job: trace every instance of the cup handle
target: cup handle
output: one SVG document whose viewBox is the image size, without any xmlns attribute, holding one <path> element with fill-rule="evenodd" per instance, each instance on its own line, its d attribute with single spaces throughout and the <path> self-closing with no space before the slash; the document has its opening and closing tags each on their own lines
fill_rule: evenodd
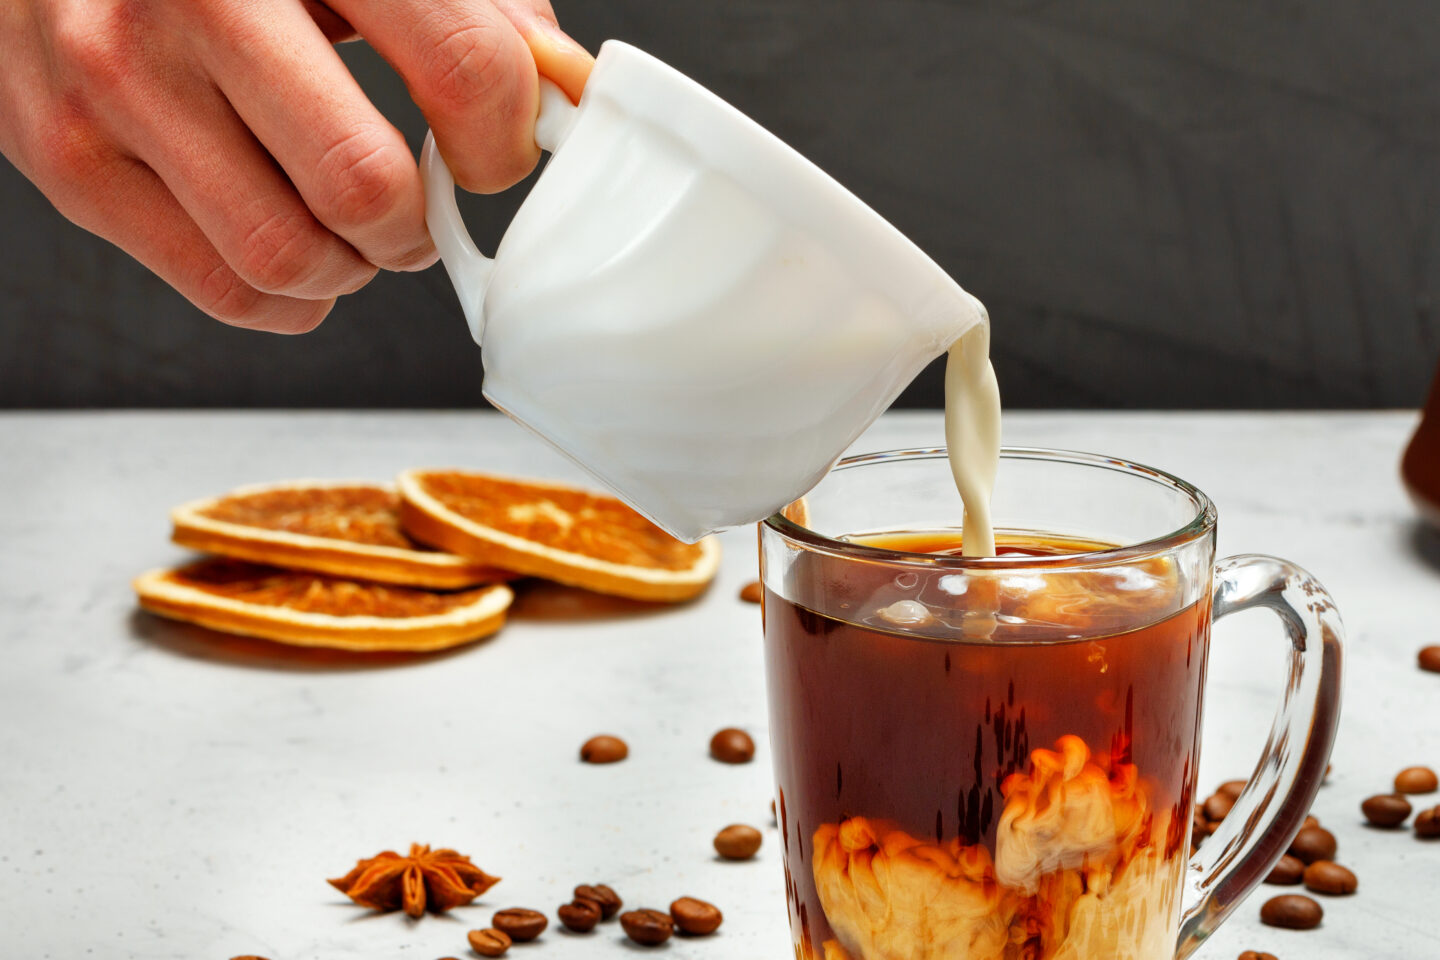
<svg viewBox="0 0 1440 960">
<path fill-rule="evenodd" d="M 1239 555 L 1217 563 L 1212 608 L 1215 622 L 1234 612 L 1265 606 L 1277 613 L 1290 643 L 1289 674 L 1283 698 L 1255 771 L 1230 812 L 1189 862 L 1184 886 L 1186 903 L 1179 930 L 1176 958 L 1189 957 L 1269 872 L 1302 824 L 1324 776 L 1339 717 L 1343 628 L 1332 598 L 1308 572 L 1286 561 L 1262 555 Z"/>
<path fill-rule="evenodd" d="M 484 324 L 484 297 L 493 268 L 493 261 L 479 251 L 465 227 L 456 203 L 454 179 L 435 145 L 433 132 L 427 131 L 420 159 L 420 172 L 425 195 L 427 227 L 458 295 L 468 325 L 476 344 L 481 342 Z M 561 89 L 544 76 L 539 81 L 539 109 L 535 123 L 535 140 L 540 149 L 554 154 L 565 139 L 578 111 Z"/>
</svg>

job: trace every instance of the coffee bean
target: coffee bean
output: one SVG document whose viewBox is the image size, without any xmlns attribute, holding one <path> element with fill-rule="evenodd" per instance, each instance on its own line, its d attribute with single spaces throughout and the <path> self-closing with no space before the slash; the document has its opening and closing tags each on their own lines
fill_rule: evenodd
<svg viewBox="0 0 1440 960">
<path fill-rule="evenodd" d="M 669 939 L 674 929 L 674 921 L 670 915 L 653 909 L 641 909 L 620 914 L 620 922 L 627 936 L 636 943 L 647 946 L 659 945 Z"/>
<path fill-rule="evenodd" d="M 1233 801 L 1240 795 L 1247 783 L 1245 780 L 1231 780 L 1223 783 L 1216 789 L 1216 794 L 1228 797 Z"/>
<path fill-rule="evenodd" d="M 580 754 L 582 761 L 594 764 L 605 764 L 617 762 L 625 759 L 628 755 L 628 746 L 624 741 L 617 737 L 609 735 L 597 735 L 586 741 L 582 746 Z"/>
<path fill-rule="evenodd" d="M 754 757 L 755 747 L 753 740 L 745 731 L 735 728 L 725 728 L 715 733 L 710 742 L 710 753 L 713 758 L 726 764 L 740 764 L 749 762 Z"/>
<path fill-rule="evenodd" d="M 1319 820 L 1312 815 L 1307 815 L 1302 823 L 1301 830 L 1313 827 L 1320 827 L 1321 825 Z"/>
<path fill-rule="evenodd" d="M 1329 831 L 1317 826 L 1302 828 L 1291 842 L 1288 852 L 1308 865 L 1316 861 L 1333 859 L 1337 850 L 1336 838 Z"/>
<path fill-rule="evenodd" d="M 745 860 L 754 856 L 761 847 L 763 837 L 759 830 L 746 825 L 733 824 L 724 828 L 716 835 L 713 842 L 716 850 L 722 857 L 732 860 Z"/>
<path fill-rule="evenodd" d="M 1204 804 L 1204 813 L 1208 820 L 1215 822 L 1223 820 L 1234 806 L 1234 798 L 1220 793 L 1216 793 L 1207 799 Z"/>
<path fill-rule="evenodd" d="M 1312 929 L 1320 924 L 1323 917 L 1323 910 L 1318 902 L 1307 896 L 1290 894 L 1278 896 L 1266 901 L 1261 907 L 1260 916 L 1261 922 L 1270 926 L 1301 930 Z"/>
<path fill-rule="evenodd" d="M 602 919 L 602 911 L 600 905 L 594 901 L 586 899 L 577 899 L 571 903 L 560 906 L 557 911 L 557 915 L 563 925 L 570 930 L 583 933 L 591 931 Z"/>
<path fill-rule="evenodd" d="M 607 885 L 599 884 L 597 885 L 580 885 L 575 888 L 573 894 L 575 899 L 592 901 L 600 908 L 602 920 L 609 920 L 618 912 L 623 902 L 617 893 Z"/>
<path fill-rule="evenodd" d="M 1301 883 L 1305 869 L 1305 864 L 1297 858 L 1287 854 L 1280 858 L 1267 876 L 1264 882 L 1273 885 L 1295 885 Z"/>
<path fill-rule="evenodd" d="M 776 807 L 776 803 L 773 799 L 770 803 L 770 808 L 772 823 L 778 824 L 778 819 Z"/>
<path fill-rule="evenodd" d="M 1361 805 L 1362 812 L 1367 820 L 1375 826 L 1391 828 L 1401 825 L 1408 817 L 1412 811 L 1412 805 L 1402 796 L 1393 794 L 1391 795 L 1377 795 L 1366 799 Z"/>
<path fill-rule="evenodd" d="M 508 908 L 497 912 L 492 918 L 492 927 L 508 935 L 514 942 L 528 942 L 538 938 L 548 925 L 548 919 L 544 914 L 534 910 L 523 908 Z"/>
<path fill-rule="evenodd" d="M 500 930 L 492 928 L 469 931 L 467 938 L 472 949 L 482 957 L 501 957 L 511 945 L 512 939 L 509 935 Z"/>
<path fill-rule="evenodd" d="M 723 920 L 723 916 L 720 910 L 710 903 L 690 897 L 683 897 L 674 901 L 670 906 L 670 914 L 678 928 L 685 934 L 700 936 L 712 933 L 719 927 Z"/>
<path fill-rule="evenodd" d="M 1440 673 L 1440 645 L 1432 645 L 1420 649 L 1418 656 L 1418 662 L 1421 669 L 1427 671 Z"/>
<path fill-rule="evenodd" d="M 1238 960 L 1278 960 L 1274 955 L 1266 952 L 1259 952 L 1251 950 L 1247 950 L 1240 954 Z"/>
<path fill-rule="evenodd" d="M 1347 868 L 1328 860 L 1319 860 L 1307 866 L 1303 876 L 1305 887 L 1313 892 L 1329 895 L 1347 895 L 1355 892 L 1358 886 L 1358 881 L 1354 873 Z"/>
<path fill-rule="evenodd" d="M 1434 792 L 1440 785 L 1440 780 L 1432 769 L 1422 766 L 1413 766 L 1404 769 L 1397 774 L 1394 782 L 1395 792 L 1401 794 L 1422 794 Z"/>
<path fill-rule="evenodd" d="M 1422 811 L 1416 815 L 1414 823 L 1414 831 L 1417 837 L 1423 839 L 1431 839 L 1440 837 L 1440 805 Z"/>
<path fill-rule="evenodd" d="M 759 604 L 763 599 L 763 585 L 758 581 L 753 581 L 743 586 L 739 593 L 739 597 L 742 601 Z"/>
</svg>

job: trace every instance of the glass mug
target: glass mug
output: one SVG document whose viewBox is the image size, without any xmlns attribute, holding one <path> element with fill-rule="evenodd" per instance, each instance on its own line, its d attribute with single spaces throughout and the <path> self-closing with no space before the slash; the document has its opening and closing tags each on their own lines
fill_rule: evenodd
<svg viewBox="0 0 1440 960">
<path fill-rule="evenodd" d="M 1300 826 L 1322 781 L 1338 721 L 1342 628 L 1332 600 L 1309 574 L 1288 562 L 1255 554 L 1214 562 L 1216 508 L 1200 490 L 1163 472 L 1113 458 L 1059 451 L 1008 448 L 1002 456 L 994 504 L 999 557 L 959 557 L 959 503 L 943 448 L 889 452 L 843 459 L 813 492 L 762 523 L 760 533 L 771 732 L 792 935 L 798 960 L 1080 960 L 1166 960 L 1192 953 L 1272 867 Z M 1233 809 L 1197 851 L 1190 844 L 1211 620 L 1259 605 L 1278 613 L 1290 645 L 1288 683 L 1260 761 Z"/>
</svg>

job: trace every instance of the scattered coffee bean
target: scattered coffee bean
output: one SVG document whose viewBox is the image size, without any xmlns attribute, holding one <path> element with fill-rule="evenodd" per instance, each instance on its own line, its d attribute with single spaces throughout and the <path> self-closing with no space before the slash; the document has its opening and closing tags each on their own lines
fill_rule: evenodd
<svg viewBox="0 0 1440 960">
<path fill-rule="evenodd" d="M 1302 823 L 1301 830 L 1313 827 L 1317 828 L 1321 826 L 1320 821 L 1312 815 L 1307 815 Z"/>
<path fill-rule="evenodd" d="M 621 924 L 628 937 L 636 943 L 647 946 L 659 945 L 669 939 L 673 932 L 674 922 L 670 915 L 653 909 L 642 909 L 623 913 L 620 917 Z"/>
<path fill-rule="evenodd" d="M 755 747 L 753 740 L 745 731 L 735 728 L 725 728 L 715 733 L 710 742 L 710 753 L 712 758 L 726 764 L 741 764 L 749 762 L 754 757 Z"/>
<path fill-rule="evenodd" d="M 1423 839 L 1431 839 L 1440 837 L 1440 805 L 1422 811 L 1416 815 L 1414 822 L 1414 830 L 1417 837 Z"/>
<path fill-rule="evenodd" d="M 594 764 L 605 764 L 617 762 L 625 759 L 628 755 L 628 747 L 624 740 L 610 735 L 597 735 L 586 741 L 582 746 L 580 754 L 582 761 Z"/>
<path fill-rule="evenodd" d="M 1307 896 L 1290 894 L 1278 896 L 1266 901 L 1262 906 L 1260 912 L 1260 920 L 1266 925 L 1290 929 L 1305 930 L 1312 929 L 1320 924 L 1323 918 L 1323 910 L 1318 902 Z"/>
<path fill-rule="evenodd" d="M 1329 860 L 1320 860 L 1306 866 L 1303 878 L 1306 888 L 1314 892 L 1334 896 L 1351 894 L 1358 888 L 1358 881 L 1354 873 L 1347 868 Z"/>
<path fill-rule="evenodd" d="M 1312 826 L 1302 828 L 1291 843 L 1288 852 L 1307 865 L 1316 861 L 1333 859 L 1337 850 L 1337 842 L 1333 834 L 1321 827 Z"/>
<path fill-rule="evenodd" d="M 744 585 L 739 592 L 739 598 L 743 601 L 757 604 L 762 602 L 763 596 L 763 587 L 760 581 L 753 581 Z"/>
<path fill-rule="evenodd" d="M 1420 649 L 1418 656 L 1418 662 L 1421 669 L 1427 671 L 1440 673 L 1440 645 L 1431 645 Z"/>
<path fill-rule="evenodd" d="M 1402 796 L 1393 794 L 1391 795 L 1377 795 L 1366 799 L 1361 805 L 1362 812 L 1367 820 L 1375 826 L 1391 828 L 1401 825 L 1409 816 L 1412 811 L 1412 805 Z"/>
<path fill-rule="evenodd" d="M 721 911 L 710 903 L 690 897 L 683 897 L 674 901 L 670 906 L 670 914 L 680 931 L 690 935 L 701 936 L 711 934 L 721 925 L 723 918 Z"/>
<path fill-rule="evenodd" d="M 490 928 L 485 929 L 473 930 L 468 933 L 467 938 L 472 949 L 482 957 L 501 957 L 511 945 L 513 939 L 501 930 Z"/>
<path fill-rule="evenodd" d="M 1204 806 L 1204 813 L 1207 819 L 1214 822 L 1223 820 L 1234 806 L 1234 798 L 1224 794 L 1217 793 L 1206 799 Z"/>
<path fill-rule="evenodd" d="M 722 829 L 714 838 L 714 847 L 719 855 L 729 860 L 745 860 L 754 856 L 761 847 L 763 837 L 760 831 L 747 825 L 733 824 Z"/>
<path fill-rule="evenodd" d="M 1296 857 L 1287 854 L 1281 857 L 1263 882 L 1274 885 L 1295 885 L 1301 883 L 1306 865 Z"/>
<path fill-rule="evenodd" d="M 1440 785 L 1440 780 L 1432 769 L 1422 766 L 1413 766 L 1404 769 L 1397 774 L 1394 782 L 1395 792 L 1399 794 L 1422 794 L 1434 792 Z"/>
<path fill-rule="evenodd" d="M 777 812 L 776 803 L 773 799 L 770 803 L 770 808 L 772 823 L 778 824 L 778 817 Z"/>
<path fill-rule="evenodd" d="M 608 886 L 603 884 L 595 885 L 580 885 L 575 888 L 573 894 L 575 899 L 592 901 L 600 908 L 602 920 L 608 920 L 615 916 L 623 904 L 622 900 L 616 892 Z"/>
<path fill-rule="evenodd" d="M 492 927 L 507 935 L 515 942 L 528 942 L 538 938 L 548 925 L 548 918 L 538 911 L 524 908 L 508 908 L 497 912 L 492 918 Z"/>
<path fill-rule="evenodd" d="M 557 915 L 563 925 L 570 930 L 582 933 L 591 931 L 602 919 L 602 911 L 600 905 L 594 901 L 586 899 L 577 899 L 571 903 L 560 906 L 557 911 Z"/>
<path fill-rule="evenodd" d="M 1232 800 L 1236 800 L 1247 784 L 1246 780 L 1231 780 L 1223 783 L 1216 789 L 1216 794 L 1225 796 Z"/>
<path fill-rule="evenodd" d="M 1260 952 L 1251 950 L 1247 950 L 1240 954 L 1238 960 L 1278 960 L 1274 955 L 1266 952 Z"/>
</svg>

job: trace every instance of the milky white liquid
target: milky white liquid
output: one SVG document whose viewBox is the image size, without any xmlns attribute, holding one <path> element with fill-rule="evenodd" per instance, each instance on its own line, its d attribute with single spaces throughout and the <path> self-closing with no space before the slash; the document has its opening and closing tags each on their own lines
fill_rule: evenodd
<svg viewBox="0 0 1440 960">
<path fill-rule="evenodd" d="M 990 329 L 987 317 L 956 341 L 949 350 L 945 376 L 945 433 L 951 470 L 964 507 L 962 550 L 963 556 L 992 556 L 996 553 L 991 512 L 991 499 L 998 466 L 1000 443 L 1000 399 L 997 379 L 989 358 Z"/>
</svg>

